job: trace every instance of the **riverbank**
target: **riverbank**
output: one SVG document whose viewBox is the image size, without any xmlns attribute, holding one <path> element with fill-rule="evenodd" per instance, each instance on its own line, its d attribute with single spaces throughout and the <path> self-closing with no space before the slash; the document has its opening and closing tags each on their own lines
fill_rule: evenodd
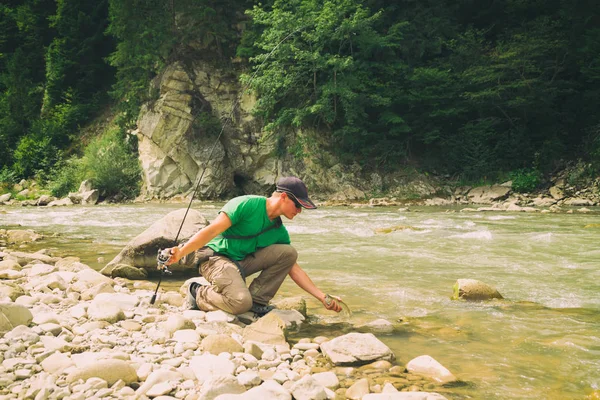
<svg viewBox="0 0 600 400">
<path fill-rule="evenodd" d="M 306 306 L 301 297 L 278 304 L 280 308 L 248 326 L 236 316 L 221 312 L 183 310 L 185 283 L 179 291 L 161 291 L 155 304 L 150 304 L 155 283 L 105 277 L 73 257 L 63 258 L 54 257 L 46 251 L 29 253 L 2 247 L 0 254 L 0 330 L 3 336 L 0 340 L 0 399 L 84 399 L 93 398 L 146 399 L 248 399 L 253 398 L 294 399 L 445 399 L 441 394 L 416 392 L 440 392 L 452 398 L 452 385 L 457 380 L 449 371 L 427 356 L 410 361 L 406 366 L 394 364 L 395 354 L 371 333 L 351 333 L 337 338 L 320 336 L 291 342 L 285 338 L 306 323 Z M 14 233 L 13 241 L 33 239 Z"/>
</svg>

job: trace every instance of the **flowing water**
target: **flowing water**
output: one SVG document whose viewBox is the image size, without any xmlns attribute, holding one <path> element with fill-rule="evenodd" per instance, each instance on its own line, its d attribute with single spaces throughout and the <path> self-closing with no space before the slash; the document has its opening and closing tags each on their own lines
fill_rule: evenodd
<svg viewBox="0 0 600 400">
<path fill-rule="evenodd" d="M 463 383 L 443 391 L 448 398 L 507 399 L 581 399 L 589 392 L 600 388 L 600 214 L 463 213 L 433 208 L 422 208 L 406 213 L 392 208 L 371 208 L 357 209 L 324 207 L 314 211 L 305 211 L 293 221 L 284 221 L 300 254 L 299 262 L 322 290 L 342 297 L 353 312 L 351 317 L 328 312 L 311 297 L 308 302 L 312 323 L 298 334 L 309 337 L 319 335 L 333 336 L 350 331 L 353 327 L 382 317 L 395 324 L 394 332 L 377 336 L 395 352 L 399 364 L 403 365 L 413 358 L 425 354 L 432 356 L 457 376 Z M 152 204 L 56 208 L 30 208 L 0 207 L 0 227 L 20 225 L 52 236 L 24 251 L 48 248 L 57 256 L 74 255 L 98 270 L 118 253 L 123 245 L 165 214 L 186 205 Z M 450 300 L 453 284 L 460 278 L 477 279 L 496 287 L 506 300 L 474 303 Z M 302 295 L 302 291 L 288 278 L 277 296 Z M 194 205 L 210 219 L 216 215 L 219 205 Z M 177 288 L 181 282 L 166 282 L 167 287 Z M 379 228 L 388 228 L 386 233 L 376 233 Z"/>
</svg>

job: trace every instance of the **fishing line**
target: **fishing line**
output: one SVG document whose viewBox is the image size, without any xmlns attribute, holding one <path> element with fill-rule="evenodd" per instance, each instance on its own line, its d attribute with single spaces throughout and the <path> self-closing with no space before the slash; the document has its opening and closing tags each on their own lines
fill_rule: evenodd
<svg viewBox="0 0 600 400">
<path fill-rule="evenodd" d="M 196 185 L 191 197 L 185 213 L 182 219 L 181 223 L 174 241 L 175 245 L 176 245 L 183 226 L 194 198 L 198 190 L 214 151 L 227 125 L 228 121 L 233 121 L 235 110 L 239 103 L 239 99 L 236 95 L 236 98 L 232 104 L 231 110 L 228 118 L 226 118 L 218 135 L 214 142 Z M 289 34 L 279 42 L 276 45 L 268 54 L 252 75 L 245 86 L 244 85 L 240 91 L 242 95 L 248 88 L 262 67 L 279 46 L 289 38 L 301 30 L 305 29 L 308 25 L 299 28 Z M 165 274 L 171 274 L 171 272 L 165 264 L 171 254 L 163 254 L 163 250 L 159 250 L 157 260 L 159 265 L 162 266 L 160 276 L 154 293 L 149 303 L 153 305 L 156 299 L 158 290 L 160 286 L 162 279 Z"/>
</svg>

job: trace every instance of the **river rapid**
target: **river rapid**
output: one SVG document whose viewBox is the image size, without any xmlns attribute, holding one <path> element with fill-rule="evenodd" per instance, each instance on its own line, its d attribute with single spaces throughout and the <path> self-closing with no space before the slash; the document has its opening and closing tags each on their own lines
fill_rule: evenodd
<svg viewBox="0 0 600 400">
<path fill-rule="evenodd" d="M 299 263 L 322 290 L 342 297 L 352 311 L 352 316 L 330 313 L 287 279 L 277 296 L 306 295 L 312 323 L 302 329 L 298 337 L 327 336 L 332 337 L 354 330 L 360 325 L 382 317 L 395 325 L 392 333 L 377 336 L 395 352 L 398 364 L 403 365 L 415 357 L 428 353 L 462 381 L 443 394 L 450 398 L 505 399 L 581 399 L 587 393 L 600 388 L 600 279 L 599 257 L 600 214 L 487 213 L 425 207 L 402 211 L 392 208 L 347 208 L 323 207 L 313 211 L 304 211 L 292 221 L 284 221 L 299 252 Z M 127 242 L 169 212 L 187 206 L 183 204 L 138 204 L 134 205 L 101 205 L 88 207 L 42 208 L 0 206 L 0 229 L 20 226 L 46 234 L 45 239 L 24 249 L 31 252 L 45 247 L 58 256 L 77 256 L 85 263 L 99 270 L 115 256 Z M 477 279 L 496 287 L 506 300 L 477 303 L 450 300 L 453 284 L 460 278 Z M 216 217 L 220 204 L 194 204 L 210 220 Z M 177 290 L 182 281 L 170 280 L 164 286 Z M 390 233 L 376 233 L 382 228 Z"/>
</svg>

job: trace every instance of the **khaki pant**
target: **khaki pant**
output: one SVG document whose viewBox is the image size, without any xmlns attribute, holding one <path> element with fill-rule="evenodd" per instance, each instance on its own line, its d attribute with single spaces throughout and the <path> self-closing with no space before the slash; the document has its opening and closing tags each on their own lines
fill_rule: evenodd
<svg viewBox="0 0 600 400">
<path fill-rule="evenodd" d="M 211 257 L 200 265 L 200 271 L 203 277 L 210 282 L 212 286 L 204 286 L 197 288 L 196 301 L 200 310 L 207 311 L 222 310 L 234 314 L 240 314 L 250 310 L 253 301 L 260 304 L 267 304 L 274 296 L 297 259 L 297 252 L 291 245 L 276 244 L 260 249 L 238 262 L 246 277 L 260 272 L 259 276 L 254 279 L 248 289 L 236 264 L 227 257 L 216 255 Z"/>
</svg>

